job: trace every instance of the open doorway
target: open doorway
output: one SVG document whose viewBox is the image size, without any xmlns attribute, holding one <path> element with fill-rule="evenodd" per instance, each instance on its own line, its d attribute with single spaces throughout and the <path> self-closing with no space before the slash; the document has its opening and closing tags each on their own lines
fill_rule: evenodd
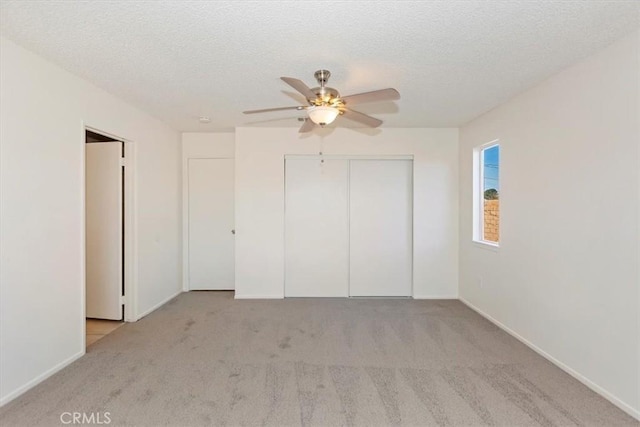
<svg viewBox="0 0 640 427">
<path fill-rule="evenodd" d="M 129 285 L 127 279 L 128 237 L 129 229 L 127 220 L 128 204 L 127 178 L 129 174 L 125 166 L 127 143 L 122 139 L 86 129 L 85 134 L 85 327 L 85 341 L 87 347 L 122 325 L 127 318 L 125 311 L 127 302 L 125 298 Z"/>
</svg>

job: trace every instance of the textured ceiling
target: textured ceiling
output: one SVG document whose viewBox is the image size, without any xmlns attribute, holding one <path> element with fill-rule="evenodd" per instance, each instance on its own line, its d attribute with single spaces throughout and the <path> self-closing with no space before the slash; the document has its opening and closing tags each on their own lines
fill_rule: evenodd
<svg viewBox="0 0 640 427">
<path fill-rule="evenodd" d="M 285 111 L 248 116 L 241 114 L 242 110 L 297 105 L 300 97 L 278 77 L 296 77 L 314 87 L 313 71 L 324 67 L 333 73 L 329 84 L 344 95 L 394 86 L 403 95 L 399 101 L 362 105 L 357 109 L 383 119 L 386 127 L 457 127 L 571 64 L 636 29 L 640 24 L 640 1 L 490 1 L 160 1 L 127 1 L 1 1 L 0 26 L 2 35 L 39 54 L 159 118 L 179 131 L 215 131 L 241 126 L 300 126 L 295 118 L 305 113 Z M 211 116 L 211 124 L 199 124 L 198 116 Z M 350 121 L 340 118 L 343 125 Z"/>
</svg>

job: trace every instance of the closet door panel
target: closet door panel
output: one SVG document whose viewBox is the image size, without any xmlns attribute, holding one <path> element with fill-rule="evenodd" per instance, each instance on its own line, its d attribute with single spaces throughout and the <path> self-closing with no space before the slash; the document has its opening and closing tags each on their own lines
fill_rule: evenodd
<svg viewBox="0 0 640 427">
<path fill-rule="evenodd" d="M 285 166 L 285 297 L 348 297 L 348 268 L 349 263 L 348 242 L 348 160 L 332 159 L 321 161 L 316 158 L 307 159 L 287 158 Z"/>
<path fill-rule="evenodd" d="M 235 260 L 234 249 L 234 159 L 188 159 L 188 178 L 189 264 L 189 290 L 230 290 L 235 288 L 234 265 Z"/>
<path fill-rule="evenodd" d="M 123 206 L 122 167 L 120 163 L 122 154 L 122 141 L 87 143 L 86 148 L 86 318 L 121 320 L 123 315 L 121 299 L 123 292 L 122 284 L 123 274 Z"/>
<path fill-rule="evenodd" d="M 412 291 L 412 165 L 412 160 L 350 160 L 350 296 L 412 296 Z"/>
</svg>

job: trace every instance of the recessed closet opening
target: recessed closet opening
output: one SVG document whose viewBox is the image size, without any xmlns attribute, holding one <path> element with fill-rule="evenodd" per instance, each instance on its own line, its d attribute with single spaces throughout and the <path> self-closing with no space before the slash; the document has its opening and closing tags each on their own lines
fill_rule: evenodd
<svg viewBox="0 0 640 427">
<path fill-rule="evenodd" d="M 322 156 L 285 156 L 285 297 L 411 297 L 413 293 L 413 156 L 368 157 Z"/>
</svg>

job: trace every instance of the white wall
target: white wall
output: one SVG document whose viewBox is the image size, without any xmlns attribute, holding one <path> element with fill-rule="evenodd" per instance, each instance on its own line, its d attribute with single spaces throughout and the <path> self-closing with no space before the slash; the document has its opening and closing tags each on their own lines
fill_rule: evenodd
<svg viewBox="0 0 640 427">
<path fill-rule="evenodd" d="M 236 267 L 236 298 L 282 298 L 284 282 L 284 156 L 288 154 L 318 154 L 321 150 L 324 154 L 357 155 L 414 155 L 414 298 L 457 298 L 458 276 L 458 129 L 387 129 L 367 131 L 341 128 L 325 129 L 318 133 L 299 135 L 296 128 L 237 128 L 236 133 Z"/>
<path fill-rule="evenodd" d="M 567 69 L 463 127 L 460 134 L 460 297 L 514 332 L 588 384 L 637 417 L 640 409 L 639 396 L 639 245 L 639 132 L 638 85 L 640 75 L 638 63 L 639 35 L 635 33 L 576 65 Z M 472 244 L 472 150 L 474 146 L 500 138 L 501 146 L 500 188 L 501 210 L 500 250 L 491 251 Z"/>
<path fill-rule="evenodd" d="M 234 158 L 235 152 L 235 132 L 208 133 L 202 132 L 186 132 L 182 134 L 182 155 L 183 161 L 193 158 Z M 185 169 L 186 164 L 183 164 L 183 172 Z"/>
<path fill-rule="evenodd" d="M 179 135 L 162 123 L 103 91 L 5 39 L 0 39 L 0 234 L 0 403 L 4 403 L 84 353 L 83 321 L 84 295 L 83 235 L 84 125 L 133 141 L 136 161 L 135 167 L 136 229 L 135 244 L 137 261 L 137 314 L 142 315 L 181 291 L 180 196 L 180 160 Z"/>
<path fill-rule="evenodd" d="M 212 133 L 186 132 L 182 134 L 182 208 L 183 222 L 182 226 L 183 252 L 183 270 L 182 286 L 184 291 L 189 291 L 188 280 L 189 257 L 188 200 L 188 160 L 194 158 L 225 158 L 230 159 L 234 158 L 235 152 L 235 132 L 228 132 Z"/>
</svg>

